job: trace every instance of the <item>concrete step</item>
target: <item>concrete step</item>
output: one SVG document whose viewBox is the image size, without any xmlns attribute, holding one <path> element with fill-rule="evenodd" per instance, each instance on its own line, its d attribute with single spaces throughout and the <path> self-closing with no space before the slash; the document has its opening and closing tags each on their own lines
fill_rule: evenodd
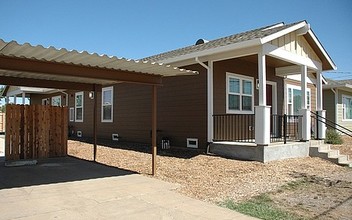
<svg viewBox="0 0 352 220">
<path fill-rule="evenodd" d="M 313 147 L 320 146 L 325 144 L 324 141 L 325 140 L 310 140 L 310 146 Z"/>
<path fill-rule="evenodd" d="M 319 150 L 330 150 L 331 149 L 331 145 L 329 144 L 321 144 L 323 145 L 319 145 Z"/>
<path fill-rule="evenodd" d="M 341 155 L 339 151 L 340 150 L 337 150 L 331 149 L 329 144 L 324 144 L 318 145 L 318 144 L 323 142 L 319 141 L 313 141 L 317 143 L 315 143 L 311 144 L 310 147 L 309 152 L 309 156 L 313 157 L 317 157 L 328 160 L 339 165 L 343 166 L 352 167 L 352 159 L 351 161 L 348 155 Z"/>
<path fill-rule="evenodd" d="M 340 162 L 339 165 L 348 167 L 352 168 L 352 161 L 351 160 L 344 162 Z"/>
<path fill-rule="evenodd" d="M 327 157 L 334 157 L 340 155 L 339 152 L 339 150 L 331 150 L 333 149 L 325 150 L 320 150 L 320 147 L 319 149 L 319 153 L 327 154 Z"/>
</svg>

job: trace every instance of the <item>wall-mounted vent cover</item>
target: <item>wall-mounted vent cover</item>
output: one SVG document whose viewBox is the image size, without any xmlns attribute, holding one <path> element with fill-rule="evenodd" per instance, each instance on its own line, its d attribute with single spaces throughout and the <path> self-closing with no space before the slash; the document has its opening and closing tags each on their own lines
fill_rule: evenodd
<svg viewBox="0 0 352 220">
<path fill-rule="evenodd" d="M 119 140 L 119 135 L 117 134 L 112 134 L 112 140 L 117 141 Z"/>
<path fill-rule="evenodd" d="M 77 131 L 76 135 L 77 133 L 77 137 L 82 137 L 82 131 Z"/>
<path fill-rule="evenodd" d="M 198 139 L 196 138 L 187 138 L 187 147 L 190 148 L 198 148 Z"/>
</svg>

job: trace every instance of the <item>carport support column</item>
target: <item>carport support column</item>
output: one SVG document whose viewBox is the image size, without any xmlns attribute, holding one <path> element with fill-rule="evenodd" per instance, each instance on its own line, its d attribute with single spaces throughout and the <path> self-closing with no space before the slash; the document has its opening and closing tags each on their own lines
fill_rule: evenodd
<svg viewBox="0 0 352 220">
<path fill-rule="evenodd" d="M 22 92 L 22 102 L 23 106 L 25 103 L 25 99 L 26 95 L 25 92 Z"/>
<path fill-rule="evenodd" d="M 270 141 L 270 107 L 266 105 L 266 61 L 265 56 L 266 55 L 261 52 L 259 53 L 258 54 L 258 68 L 259 90 L 259 106 L 255 106 L 255 143 L 258 145 L 269 145 Z"/>
<path fill-rule="evenodd" d="M 152 174 L 153 176 L 156 175 L 156 164 L 157 146 L 157 87 L 158 86 L 154 85 L 152 87 Z"/>
<path fill-rule="evenodd" d="M 95 84 L 94 87 L 94 98 L 93 115 L 93 128 L 94 148 L 94 153 L 93 151 L 94 157 L 94 161 L 96 161 L 97 147 L 97 125 L 98 113 L 97 109 L 98 105 L 97 99 L 99 90 L 98 87 L 99 86 Z"/>
<path fill-rule="evenodd" d="M 319 120 L 318 122 L 317 120 L 318 126 L 318 132 L 314 132 L 316 133 L 316 138 L 322 140 L 320 139 L 325 139 L 326 127 L 325 122 L 326 112 L 327 111 L 323 110 L 323 98 L 322 79 L 322 75 L 320 69 L 316 74 L 317 81 L 316 85 L 317 89 L 317 112 Z"/>
<path fill-rule="evenodd" d="M 301 131 L 302 133 L 301 137 L 301 141 L 309 141 L 310 139 L 310 128 L 311 130 L 310 121 L 310 112 L 308 108 L 307 110 L 307 66 L 303 65 L 302 67 L 301 65 L 301 108 L 300 113 L 302 117 Z"/>
</svg>

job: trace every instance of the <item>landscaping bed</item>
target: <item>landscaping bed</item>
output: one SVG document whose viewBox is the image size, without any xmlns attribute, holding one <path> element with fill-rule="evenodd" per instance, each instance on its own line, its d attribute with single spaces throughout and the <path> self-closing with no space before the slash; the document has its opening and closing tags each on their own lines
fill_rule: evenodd
<svg viewBox="0 0 352 220">
<path fill-rule="evenodd" d="M 352 215 L 351 203 L 352 199 L 352 169 L 339 166 L 318 158 L 308 158 L 290 159 L 265 163 L 234 160 L 205 154 L 199 151 L 183 149 L 172 149 L 158 152 L 157 163 L 157 173 L 155 178 L 181 185 L 177 190 L 181 193 L 191 197 L 221 205 L 225 201 L 231 201 L 237 204 L 261 196 L 265 195 L 275 207 L 288 211 L 299 217 L 311 218 L 318 217 L 322 219 L 349 219 Z M 97 152 L 97 162 L 137 172 L 143 175 L 151 176 L 151 162 L 150 147 L 142 144 L 126 144 L 113 142 L 99 145 Z M 69 155 L 85 159 L 92 160 L 93 148 L 91 144 L 70 140 L 68 146 Z M 284 187 L 296 183 L 303 183 L 293 187 Z"/>
</svg>

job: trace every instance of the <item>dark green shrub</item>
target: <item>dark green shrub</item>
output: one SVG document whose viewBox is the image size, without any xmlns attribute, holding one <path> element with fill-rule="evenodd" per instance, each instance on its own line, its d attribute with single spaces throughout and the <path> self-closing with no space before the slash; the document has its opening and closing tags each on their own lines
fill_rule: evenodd
<svg viewBox="0 0 352 220">
<path fill-rule="evenodd" d="M 326 136 L 325 143 L 330 144 L 335 144 L 339 145 L 343 143 L 343 141 L 340 134 L 335 130 L 331 129 L 328 129 L 326 132 Z"/>
</svg>

